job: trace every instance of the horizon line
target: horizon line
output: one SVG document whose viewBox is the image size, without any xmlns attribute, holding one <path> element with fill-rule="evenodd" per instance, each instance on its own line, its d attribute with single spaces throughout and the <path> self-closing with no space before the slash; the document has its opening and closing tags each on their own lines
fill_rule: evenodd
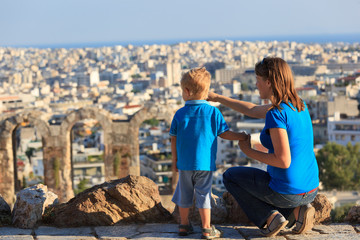
<svg viewBox="0 0 360 240">
<path fill-rule="evenodd" d="M 53 49 L 60 48 L 64 48 L 68 49 L 73 48 L 87 48 L 110 47 L 121 45 L 121 46 L 128 45 L 140 46 L 145 45 L 170 45 L 185 42 L 214 41 L 251 41 L 249 42 L 263 41 L 268 42 L 277 41 L 281 42 L 288 41 L 300 43 L 318 43 L 322 44 L 329 43 L 346 43 L 351 44 L 356 43 L 360 43 L 360 33 L 335 33 L 331 34 L 313 34 L 291 35 L 275 35 L 231 37 L 209 37 L 187 38 L 175 38 L 153 39 L 122 40 L 97 41 L 79 42 L 47 43 L 19 44 L 1 44 L 0 48 L 36 48 L 43 49 L 48 48 Z"/>
</svg>

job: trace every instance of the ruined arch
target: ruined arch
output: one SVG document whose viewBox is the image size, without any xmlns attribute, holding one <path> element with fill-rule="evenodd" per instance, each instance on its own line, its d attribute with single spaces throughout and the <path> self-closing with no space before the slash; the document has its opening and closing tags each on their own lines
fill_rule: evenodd
<svg viewBox="0 0 360 240">
<path fill-rule="evenodd" d="M 14 183 L 14 163 L 12 145 L 12 134 L 18 125 L 25 121 L 29 122 L 36 127 L 42 139 L 43 145 L 44 180 L 49 189 L 57 194 L 61 202 L 69 201 L 74 195 L 71 176 L 70 131 L 76 122 L 86 119 L 93 119 L 98 121 L 102 126 L 104 133 L 105 176 L 106 180 L 110 180 L 124 177 L 128 175 L 140 175 L 139 145 L 138 136 L 140 125 L 145 120 L 153 118 L 166 121 L 170 123 L 178 105 L 161 105 L 153 103 L 147 103 L 141 110 L 134 114 L 130 120 L 114 120 L 111 114 L 105 110 L 93 107 L 87 107 L 74 110 L 66 115 L 60 125 L 50 125 L 48 122 L 51 115 L 40 111 L 25 111 L 4 116 L 0 120 L 0 193 L 8 203 L 13 203 L 15 194 Z M 60 169 L 54 169 L 54 162 L 59 163 Z M 116 155 L 120 156 L 119 161 L 116 161 Z"/>
<path fill-rule="evenodd" d="M 110 113 L 106 110 L 93 107 L 85 107 L 73 111 L 66 115 L 59 128 L 60 134 L 59 144 L 56 145 L 52 151 L 51 161 L 55 161 L 60 158 L 61 165 L 59 177 L 60 179 L 56 180 L 60 183 L 55 187 L 59 190 L 59 194 L 62 194 L 61 201 L 66 201 L 74 196 L 71 175 L 71 147 L 70 133 L 72 128 L 76 122 L 81 121 L 87 119 L 93 119 L 99 122 L 104 132 L 104 138 L 105 172 L 106 180 L 109 180 L 108 172 L 109 165 L 108 161 L 109 157 L 109 148 L 111 148 L 112 136 L 111 137 L 112 129 L 112 117 Z"/>
<path fill-rule="evenodd" d="M 0 178 L 0 192 L 6 201 L 10 203 L 14 202 L 15 196 L 15 177 L 14 158 L 13 143 L 12 139 L 13 133 L 20 124 L 24 122 L 28 122 L 35 126 L 42 139 L 43 147 L 50 135 L 50 131 L 49 126 L 46 120 L 47 118 L 47 114 L 43 112 L 34 110 L 36 111 L 25 111 L 8 116 L 0 121 L 0 171 L 1 169 Z M 44 172 L 46 169 L 44 166 Z"/>
<path fill-rule="evenodd" d="M 170 125 L 173 117 L 176 111 L 180 107 L 177 105 L 166 105 L 162 104 L 148 103 L 140 110 L 134 115 L 130 121 L 130 127 L 132 130 L 133 138 L 138 140 L 131 146 L 134 153 L 134 157 L 130 160 L 132 161 L 131 165 L 137 166 L 137 175 L 140 175 L 140 168 L 139 147 L 139 143 L 138 138 L 140 125 L 146 120 L 153 118 L 160 120 L 164 120 Z"/>
</svg>

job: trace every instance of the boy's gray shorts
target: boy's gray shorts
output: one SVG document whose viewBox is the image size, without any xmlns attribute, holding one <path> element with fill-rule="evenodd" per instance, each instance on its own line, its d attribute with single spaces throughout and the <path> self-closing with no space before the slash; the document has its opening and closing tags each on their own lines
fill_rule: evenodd
<svg viewBox="0 0 360 240">
<path fill-rule="evenodd" d="M 187 171 L 179 170 L 179 177 L 176 189 L 172 199 L 174 203 L 183 208 L 190 208 L 193 204 L 193 199 L 195 196 L 196 208 L 211 209 L 211 201 L 212 181 L 213 171 Z"/>
</svg>

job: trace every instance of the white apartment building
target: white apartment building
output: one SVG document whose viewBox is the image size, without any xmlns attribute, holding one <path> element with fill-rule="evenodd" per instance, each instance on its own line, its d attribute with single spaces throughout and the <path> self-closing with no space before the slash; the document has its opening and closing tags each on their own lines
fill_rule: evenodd
<svg viewBox="0 0 360 240">
<path fill-rule="evenodd" d="M 175 61 L 168 61 L 166 65 L 166 71 L 167 79 L 165 82 L 165 86 L 161 86 L 164 87 L 168 87 L 180 82 L 181 76 L 181 65 L 179 62 Z"/>
<path fill-rule="evenodd" d="M 90 86 L 97 86 L 100 82 L 100 77 L 99 72 L 95 70 L 96 71 L 91 71 L 89 74 L 89 80 Z"/>
<path fill-rule="evenodd" d="M 227 83 L 232 83 L 233 78 L 239 75 L 244 73 L 244 69 L 217 69 L 215 72 L 215 80 L 216 82 Z"/>
<path fill-rule="evenodd" d="M 337 112 L 349 116 L 354 117 L 358 115 L 359 111 L 357 108 L 358 104 L 357 100 L 351 99 L 345 96 L 328 97 L 324 95 L 318 96 L 311 98 L 304 98 L 306 103 L 308 106 L 310 115 L 312 120 L 317 120 L 321 122 L 325 122 L 329 116 L 333 116 Z"/>
<path fill-rule="evenodd" d="M 230 167 L 231 166 L 225 166 L 225 167 L 217 169 L 217 170 L 213 172 L 212 189 L 213 194 L 220 196 L 226 191 L 227 191 L 223 183 L 223 174 L 226 170 L 226 169 Z"/>
<path fill-rule="evenodd" d="M 43 157 L 42 152 L 38 152 L 41 154 L 36 154 L 36 155 L 32 157 L 32 168 L 33 172 L 36 177 L 40 177 L 42 179 L 44 176 L 44 170 Z"/>
<path fill-rule="evenodd" d="M 104 151 L 98 151 L 98 148 L 84 148 L 84 153 L 78 153 L 77 150 L 80 147 L 76 145 L 78 144 L 73 143 L 73 180 L 74 188 L 76 189 L 81 180 L 85 179 L 89 180 L 87 186 L 90 187 L 99 184 L 103 183 L 105 180 L 105 167 L 103 159 L 101 157 Z"/>
<path fill-rule="evenodd" d="M 155 182 L 159 187 L 160 191 L 162 189 L 171 188 L 172 178 L 172 161 L 171 157 L 167 156 L 167 154 L 160 153 L 158 154 L 144 155 L 141 159 L 141 166 L 140 170 L 141 172 L 140 176 L 145 176 L 149 178 Z"/>
<path fill-rule="evenodd" d="M 349 142 L 353 145 L 359 142 L 360 142 L 360 119 L 358 118 L 340 119 L 340 115 L 337 111 L 333 117 L 329 117 L 327 126 L 328 128 L 328 139 L 330 142 L 334 142 L 338 144 L 345 145 L 349 143 Z"/>
<path fill-rule="evenodd" d="M 224 165 L 228 162 L 235 158 L 237 158 L 240 154 L 240 150 L 238 146 L 237 145 L 238 141 L 231 141 L 223 139 L 219 137 L 217 139 L 217 149 L 216 164 L 219 165 Z"/>
<path fill-rule="evenodd" d="M 31 103 L 35 102 L 35 97 L 30 94 L 20 94 L 16 95 L 0 95 L 0 110 L 4 111 L 8 110 L 12 110 L 23 109 L 31 105 Z"/>
<path fill-rule="evenodd" d="M 231 141 L 223 139 L 219 137 L 217 139 L 218 148 L 217 146 L 217 153 L 216 164 L 219 165 L 225 165 L 227 164 L 234 159 L 236 159 L 244 157 L 244 156 L 238 146 L 238 141 Z M 247 133 L 252 134 L 252 137 L 256 135 L 253 134 L 260 133 L 264 126 L 264 120 L 262 119 L 260 120 L 256 120 L 249 122 L 244 121 L 240 121 L 236 123 L 236 127 L 237 131 L 244 131 Z M 252 138 L 252 139 L 254 143 L 254 139 Z M 255 140 L 257 139 L 256 137 Z"/>
</svg>

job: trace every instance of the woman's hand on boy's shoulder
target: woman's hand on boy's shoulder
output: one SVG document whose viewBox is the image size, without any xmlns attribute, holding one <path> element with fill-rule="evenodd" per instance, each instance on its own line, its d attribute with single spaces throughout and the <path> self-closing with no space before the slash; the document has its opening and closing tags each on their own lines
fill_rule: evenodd
<svg viewBox="0 0 360 240">
<path fill-rule="evenodd" d="M 216 102 L 216 100 L 215 100 L 218 95 L 219 94 L 217 94 L 213 92 L 209 92 L 208 95 L 207 101 L 212 101 Z"/>
</svg>

